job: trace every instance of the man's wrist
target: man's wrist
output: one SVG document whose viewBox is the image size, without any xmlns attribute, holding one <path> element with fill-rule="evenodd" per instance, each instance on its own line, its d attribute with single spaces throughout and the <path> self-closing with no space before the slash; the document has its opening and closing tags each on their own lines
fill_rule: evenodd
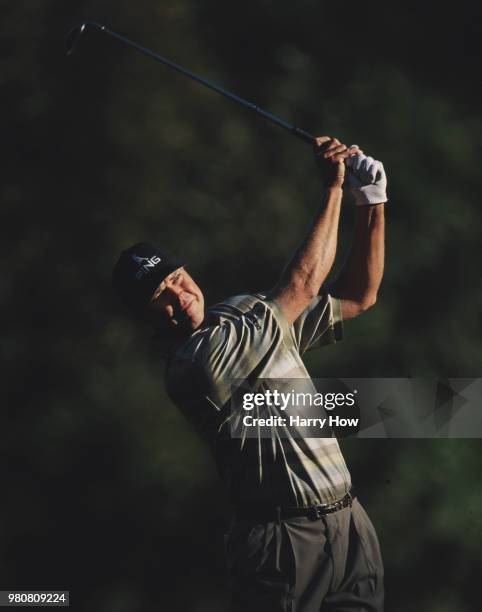
<svg viewBox="0 0 482 612">
<path fill-rule="evenodd" d="M 384 206 L 385 203 L 381 203 L 368 205 L 356 206 L 357 214 L 364 216 L 370 217 L 374 214 L 380 214 L 380 211 L 383 211 L 385 207 Z"/>
<path fill-rule="evenodd" d="M 325 189 L 327 193 L 330 192 L 341 192 L 343 188 L 343 182 L 339 183 L 335 183 L 328 185 L 327 185 Z"/>
<path fill-rule="evenodd" d="M 361 204 L 356 203 L 356 208 L 359 209 L 368 209 L 376 207 L 382 207 L 388 201 L 380 201 L 378 202 L 369 202 L 371 203 L 366 202 L 360 203 Z"/>
</svg>

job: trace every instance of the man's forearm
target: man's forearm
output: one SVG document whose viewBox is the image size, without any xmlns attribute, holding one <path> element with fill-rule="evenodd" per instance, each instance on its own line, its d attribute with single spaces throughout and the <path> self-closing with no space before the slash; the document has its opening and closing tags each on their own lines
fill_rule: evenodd
<svg viewBox="0 0 482 612">
<path fill-rule="evenodd" d="M 353 243 L 347 260 L 338 279 L 334 282 L 331 288 L 332 294 L 342 299 L 358 304 L 362 309 L 366 309 L 375 303 L 383 275 L 384 265 L 384 241 L 385 237 L 384 204 L 373 206 L 358 206 L 357 211 L 357 216 Z"/>
<path fill-rule="evenodd" d="M 307 235 L 290 260 L 284 271 L 278 284 L 269 296 L 276 301 L 288 323 L 293 323 L 317 295 L 333 264 L 336 252 L 338 228 L 345 170 L 345 159 L 359 149 L 355 146 L 349 149 L 335 138 L 324 136 L 315 139 L 314 148 L 315 158 L 326 189 L 323 200 Z"/>
<path fill-rule="evenodd" d="M 305 288 L 314 295 L 318 294 L 319 289 L 331 270 L 336 254 L 338 227 L 340 214 L 342 191 L 341 187 L 332 187 L 325 192 L 322 205 L 318 211 L 307 235 L 296 251 L 284 272 L 283 281 Z"/>
</svg>

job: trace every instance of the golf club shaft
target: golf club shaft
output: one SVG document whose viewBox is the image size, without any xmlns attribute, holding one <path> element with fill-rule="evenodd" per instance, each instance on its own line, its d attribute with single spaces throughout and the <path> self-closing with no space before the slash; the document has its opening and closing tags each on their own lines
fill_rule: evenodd
<svg viewBox="0 0 482 612">
<path fill-rule="evenodd" d="M 315 139 L 312 135 L 264 110 L 253 103 L 246 100 L 205 79 L 200 77 L 189 70 L 173 62 L 109 29 L 104 25 L 96 23 L 87 24 L 93 26 L 100 31 L 135 49 L 139 52 L 155 60 L 201 84 L 248 109 L 260 115 L 267 120 L 290 132 L 295 136 L 313 146 Z"/>
<path fill-rule="evenodd" d="M 262 109 L 256 105 L 195 74 L 189 70 L 170 60 L 140 45 L 109 29 L 105 25 L 95 22 L 84 22 L 69 33 L 69 45 L 68 54 L 73 53 L 80 37 L 87 27 L 91 27 L 112 37 L 143 54 L 205 86 L 249 110 L 254 112 L 276 125 L 288 131 L 296 137 L 313 146 L 316 140 L 314 136 Z M 377 173 L 374 183 L 380 178 L 380 173 Z"/>
</svg>

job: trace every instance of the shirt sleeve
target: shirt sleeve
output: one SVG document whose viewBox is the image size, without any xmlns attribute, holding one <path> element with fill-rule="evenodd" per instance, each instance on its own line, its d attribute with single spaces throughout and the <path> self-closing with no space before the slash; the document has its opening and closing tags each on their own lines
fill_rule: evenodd
<svg viewBox="0 0 482 612">
<path fill-rule="evenodd" d="M 340 300 L 325 293 L 317 296 L 292 325 L 292 332 L 294 341 L 300 355 L 309 350 L 340 341 L 343 337 L 343 326 Z"/>
<path fill-rule="evenodd" d="M 271 361 L 276 362 L 278 349 L 284 344 L 288 348 L 292 338 L 287 322 L 275 303 L 270 301 L 259 300 L 246 312 L 225 320 L 220 324 L 210 327 L 204 332 L 200 348 L 196 360 L 203 371 L 212 393 L 221 404 L 231 396 L 231 386 L 235 380 L 244 380 L 258 375 Z"/>
</svg>

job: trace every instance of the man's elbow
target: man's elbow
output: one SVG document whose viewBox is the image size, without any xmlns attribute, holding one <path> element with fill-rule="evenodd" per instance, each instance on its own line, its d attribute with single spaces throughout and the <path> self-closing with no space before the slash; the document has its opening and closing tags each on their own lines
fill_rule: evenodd
<svg viewBox="0 0 482 612">
<path fill-rule="evenodd" d="M 363 297 L 360 303 L 361 312 L 365 312 L 371 308 L 376 304 L 377 300 L 377 295 L 376 293 Z"/>
<path fill-rule="evenodd" d="M 371 308 L 376 304 L 377 298 L 377 294 L 371 294 L 355 299 L 345 299 L 341 298 L 342 318 L 345 320 L 351 319 L 359 316 Z"/>
</svg>

